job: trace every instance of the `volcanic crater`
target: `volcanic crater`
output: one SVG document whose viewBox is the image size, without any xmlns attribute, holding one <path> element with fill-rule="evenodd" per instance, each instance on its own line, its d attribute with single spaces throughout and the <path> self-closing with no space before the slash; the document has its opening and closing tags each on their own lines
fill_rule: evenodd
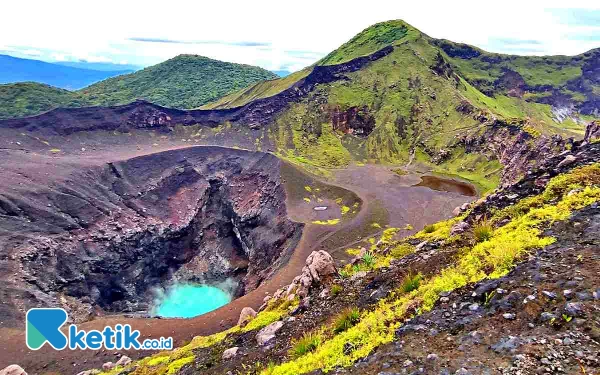
<svg viewBox="0 0 600 375">
<path fill-rule="evenodd" d="M 274 155 L 208 146 L 166 151 L 80 169 L 71 164 L 71 173 L 47 177 L 42 168 L 39 174 L 22 174 L 15 168 L 12 175 L 20 180 L 13 192 L 0 196 L 0 212 L 4 217 L 0 234 L 6 238 L 2 271 L 5 281 L 1 287 L 3 316 L 10 318 L 2 324 L 20 323 L 22 312 L 30 307 L 64 306 L 76 322 L 106 313 L 127 312 L 150 312 L 157 289 L 165 289 L 176 283 L 214 284 L 230 281 L 233 298 L 246 294 L 286 263 L 300 238 L 304 224 L 291 221 L 286 213 L 286 194 L 279 171 L 282 163 Z M 51 182 L 42 184 L 41 177 Z"/>
</svg>

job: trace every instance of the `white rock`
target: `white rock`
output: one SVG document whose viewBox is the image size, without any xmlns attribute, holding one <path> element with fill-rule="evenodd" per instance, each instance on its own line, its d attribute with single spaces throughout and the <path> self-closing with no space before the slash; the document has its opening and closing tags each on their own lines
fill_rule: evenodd
<svg viewBox="0 0 600 375">
<path fill-rule="evenodd" d="M 244 307 L 241 312 L 240 315 L 238 322 L 238 325 L 242 325 L 245 324 L 257 315 L 256 311 L 250 307 Z"/>
<path fill-rule="evenodd" d="M 132 361 L 129 357 L 124 355 L 116 362 L 116 366 L 125 366 L 129 365 Z"/>
<path fill-rule="evenodd" d="M 236 356 L 239 349 L 239 347 L 233 347 L 224 351 L 222 357 L 223 360 L 227 360 L 232 358 Z"/>
<path fill-rule="evenodd" d="M 256 337 L 257 343 L 261 346 L 268 344 L 271 340 L 275 338 L 276 333 L 283 327 L 284 323 L 281 321 L 276 321 L 263 328 L 257 333 Z"/>
<path fill-rule="evenodd" d="M 15 364 L 13 364 L 1 370 L 0 371 L 0 375 L 27 375 L 27 374 L 24 369 L 19 366 Z"/>
<path fill-rule="evenodd" d="M 107 362 L 103 364 L 102 367 L 103 370 L 106 371 L 112 370 L 115 366 L 116 365 L 112 362 Z"/>
</svg>

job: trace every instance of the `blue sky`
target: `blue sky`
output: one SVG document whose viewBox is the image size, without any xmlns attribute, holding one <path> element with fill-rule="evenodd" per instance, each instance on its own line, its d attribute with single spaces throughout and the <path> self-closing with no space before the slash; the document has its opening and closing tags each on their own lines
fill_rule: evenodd
<svg viewBox="0 0 600 375">
<path fill-rule="evenodd" d="M 476 1 L 412 2 L 393 0 L 348 1 L 327 0 L 294 2 L 272 1 L 239 1 L 217 2 L 172 0 L 168 1 L 106 0 L 99 2 L 65 0 L 43 1 L 21 0 L 3 3 L 3 18 L 0 24 L 0 53 L 49 61 L 72 61 L 109 62 L 145 66 L 154 64 L 183 53 L 198 54 L 222 60 L 257 65 L 273 70 L 298 70 L 313 63 L 371 24 L 391 19 L 403 19 L 430 36 L 472 44 L 493 52 L 540 55 L 555 54 L 578 54 L 600 46 L 600 1 L 506 0 L 499 2 Z"/>
</svg>

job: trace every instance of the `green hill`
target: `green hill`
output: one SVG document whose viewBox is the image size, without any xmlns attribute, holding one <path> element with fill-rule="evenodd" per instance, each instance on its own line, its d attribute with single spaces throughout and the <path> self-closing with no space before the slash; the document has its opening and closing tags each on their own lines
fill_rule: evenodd
<svg viewBox="0 0 600 375">
<path fill-rule="evenodd" d="M 89 102 L 78 94 L 70 91 L 43 84 L 30 82 L 25 83 L 7 84 L 0 85 L 0 119 L 20 117 L 33 115 L 47 111 L 57 107 L 78 107 L 90 104 Z"/>
<path fill-rule="evenodd" d="M 126 104 L 136 99 L 144 99 L 157 104 L 168 107 L 188 109 L 197 107 L 220 98 L 228 94 L 246 87 L 257 82 L 277 78 L 276 74 L 258 67 L 224 62 L 194 55 L 181 55 L 174 58 L 131 74 L 110 78 L 83 89 L 79 92 L 88 99 L 92 104 L 105 105 Z"/>
<path fill-rule="evenodd" d="M 503 145 L 486 144 L 487 131 L 499 123 L 528 132 L 532 145 L 540 135 L 581 138 L 585 125 L 600 114 L 598 77 L 596 67 L 598 49 L 579 56 L 532 57 L 492 54 L 470 46 L 434 39 L 402 21 L 388 21 L 368 28 L 312 66 L 285 78 L 262 82 L 208 104 L 202 108 L 227 108 L 236 107 L 280 93 L 294 85 L 300 88 L 305 80 L 319 80 L 326 68 L 333 68 L 338 64 L 352 64 L 354 60 L 393 46 L 390 53 L 367 64 L 355 71 L 343 70 L 331 81 L 319 83 L 299 100 L 295 100 L 275 118 L 265 137 L 271 142 L 280 156 L 311 167 L 337 168 L 352 163 L 377 162 L 399 164 L 421 163 L 431 165 L 440 172 L 456 174 L 480 184 L 483 189 L 488 189 L 498 184 L 502 169 L 499 150 Z M 478 152 L 464 143 L 469 139 L 477 141 Z"/>
<path fill-rule="evenodd" d="M 230 63 L 193 55 L 181 55 L 174 58 L 131 74 L 114 77 L 94 84 L 78 91 L 68 91 L 37 83 L 25 83 L 0 85 L 0 118 L 8 118 L 30 116 L 58 107 L 73 107 L 95 105 L 113 105 L 126 104 L 138 99 L 144 99 L 163 106 L 184 109 L 195 108 L 253 84 L 262 81 L 277 78 L 275 74 L 259 67 Z"/>
</svg>

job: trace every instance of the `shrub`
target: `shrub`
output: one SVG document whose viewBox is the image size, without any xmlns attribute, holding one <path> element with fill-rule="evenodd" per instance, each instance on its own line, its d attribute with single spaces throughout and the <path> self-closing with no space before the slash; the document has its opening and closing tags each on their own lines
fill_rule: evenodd
<svg viewBox="0 0 600 375">
<path fill-rule="evenodd" d="M 322 340 L 322 335 L 319 333 L 305 333 L 300 339 L 293 341 L 290 351 L 291 357 L 298 358 L 308 353 L 313 351 L 321 344 Z"/>
<path fill-rule="evenodd" d="M 345 268 L 343 268 L 339 270 L 338 273 L 341 278 L 346 278 L 350 277 L 350 272 Z"/>
<path fill-rule="evenodd" d="M 428 225 L 423 228 L 423 233 L 430 234 L 428 233 L 433 233 L 436 229 L 434 225 L 432 224 L 430 225 Z"/>
<path fill-rule="evenodd" d="M 373 254 L 371 252 L 367 252 L 363 255 L 362 260 L 363 264 L 369 268 L 372 268 L 375 262 L 375 258 Z"/>
<path fill-rule="evenodd" d="M 338 315 L 334 322 L 333 329 L 334 333 L 339 333 L 343 332 L 357 324 L 360 320 L 360 311 L 356 308 L 348 308 Z"/>
<path fill-rule="evenodd" d="M 331 294 L 332 296 L 336 296 L 341 292 L 343 288 L 339 285 L 338 284 L 334 284 L 331 288 Z"/>
<path fill-rule="evenodd" d="M 493 227 L 487 219 L 483 219 L 474 226 L 472 231 L 476 243 L 487 241 L 492 237 L 493 233 Z"/>
<path fill-rule="evenodd" d="M 421 280 L 422 280 L 422 276 L 419 272 L 419 274 L 414 274 L 410 271 L 404 278 L 399 288 L 400 291 L 404 293 L 410 293 L 410 292 L 419 288 Z"/>
</svg>

